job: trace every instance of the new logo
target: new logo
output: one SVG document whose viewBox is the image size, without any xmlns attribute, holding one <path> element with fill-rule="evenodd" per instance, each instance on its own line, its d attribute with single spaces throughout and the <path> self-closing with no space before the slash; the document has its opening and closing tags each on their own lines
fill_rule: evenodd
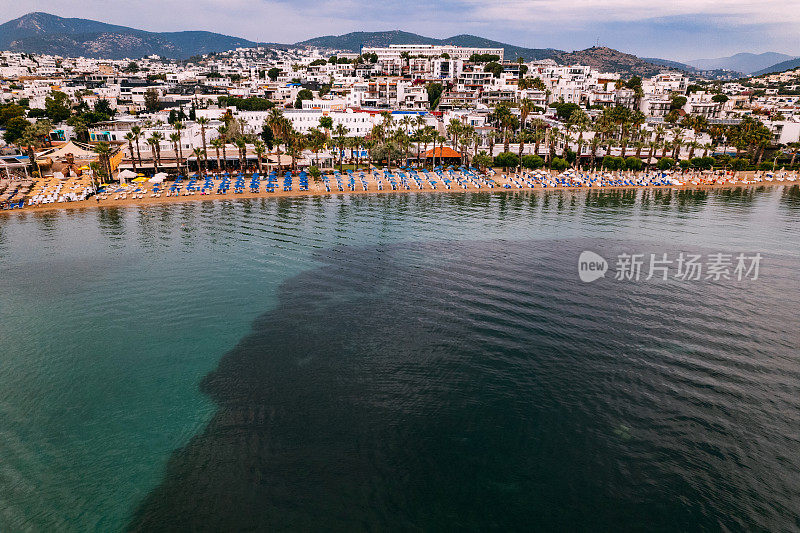
<svg viewBox="0 0 800 533">
<path fill-rule="evenodd" d="M 608 264 L 604 258 L 597 254 L 591 251 L 583 251 L 580 255 L 578 263 L 578 271 L 581 281 L 588 283 L 603 277 L 608 269 Z"/>
</svg>

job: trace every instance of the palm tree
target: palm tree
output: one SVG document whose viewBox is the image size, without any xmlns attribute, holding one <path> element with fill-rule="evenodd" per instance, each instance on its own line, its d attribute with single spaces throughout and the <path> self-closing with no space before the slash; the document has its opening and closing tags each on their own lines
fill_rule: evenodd
<svg viewBox="0 0 800 533">
<path fill-rule="evenodd" d="M 547 135 L 547 139 L 548 150 L 547 159 L 548 165 L 555 156 L 555 146 L 558 140 L 559 136 L 559 129 L 556 127 L 552 127 L 549 131 Z"/>
<path fill-rule="evenodd" d="M 451 119 L 450 123 L 447 125 L 446 130 L 451 139 L 451 141 L 454 146 L 458 146 L 459 140 L 463 133 L 464 126 L 459 120 L 455 119 Z"/>
<path fill-rule="evenodd" d="M 673 159 L 678 160 L 680 153 L 680 151 L 684 143 L 683 142 L 682 137 L 683 131 L 679 129 L 676 133 L 672 142 L 673 152 Z"/>
<path fill-rule="evenodd" d="M 214 138 L 209 143 L 214 150 L 215 148 L 217 166 L 217 170 L 221 172 L 220 154 L 220 150 L 224 145 L 222 138 Z"/>
<path fill-rule="evenodd" d="M 292 166 L 293 170 L 297 170 L 297 161 L 306 145 L 306 139 L 304 135 L 290 128 L 287 134 L 287 148 L 292 158 Z"/>
<path fill-rule="evenodd" d="M 423 152 L 427 154 L 427 145 L 433 141 L 433 134 L 436 130 L 431 126 L 424 126 L 419 136 L 419 140 L 423 145 Z M 422 167 L 425 168 L 427 161 L 427 157 L 426 160 L 422 161 Z"/>
<path fill-rule="evenodd" d="M 796 158 L 797 155 L 800 150 L 800 142 L 792 142 L 794 143 L 789 143 L 788 147 L 790 148 L 792 155 L 789 166 L 792 167 L 794 166 Z"/>
<path fill-rule="evenodd" d="M 325 146 L 327 138 L 327 133 L 316 128 L 311 128 L 307 136 L 308 138 L 308 144 L 315 156 L 315 166 L 319 167 L 319 159 L 318 154 Z"/>
<path fill-rule="evenodd" d="M 230 131 L 229 127 L 225 125 L 220 125 L 217 129 L 219 137 L 218 138 L 221 143 L 222 156 L 224 163 L 224 169 L 219 168 L 220 171 L 227 171 L 227 158 L 226 153 L 227 141 L 227 137 Z M 218 161 L 218 168 L 219 166 L 219 159 Z"/>
<path fill-rule="evenodd" d="M 596 160 L 597 150 L 601 145 L 602 141 L 599 135 L 594 135 L 589 143 L 591 150 L 590 157 L 591 155 L 591 167 L 594 172 Z"/>
<path fill-rule="evenodd" d="M 382 111 L 380 114 L 383 119 L 383 123 L 384 127 L 387 132 L 391 132 L 394 127 L 394 116 L 390 112 L 386 111 Z"/>
<path fill-rule="evenodd" d="M 93 151 L 98 154 L 98 159 L 101 166 L 104 172 L 109 179 L 111 179 L 111 175 L 110 156 L 112 152 L 110 145 L 108 142 L 103 141 L 98 143 L 93 147 Z"/>
<path fill-rule="evenodd" d="M 578 130 L 579 134 L 577 140 L 577 151 L 576 164 L 580 161 L 582 150 L 584 133 L 592 122 L 589 117 L 583 110 L 577 109 L 569 116 L 568 124 Z"/>
<path fill-rule="evenodd" d="M 368 169 L 372 162 L 372 150 L 375 146 L 376 142 L 374 138 L 368 138 L 363 141 L 363 145 L 367 151 L 367 165 Z"/>
<path fill-rule="evenodd" d="M 141 127 L 137 126 L 133 126 L 131 129 L 131 133 L 133 134 L 136 147 L 138 163 L 140 168 L 142 167 L 142 160 L 140 150 L 140 146 L 139 142 L 142 135 L 142 131 Z"/>
<path fill-rule="evenodd" d="M 240 167 L 240 172 L 244 173 L 246 170 L 246 142 L 243 138 L 239 137 L 234 140 L 234 144 L 235 144 L 238 150 L 239 159 Z"/>
<path fill-rule="evenodd" d="M 172 144 L 173 150 L 175 156 L 176 162 L 176 169 L 180 169 L 180 159 L 178 156 L 178 145 L 181 139 L 180 134 L 176 132 L 170 133 L 169 139 Z"/>
<path fill-rule="evenodd" d="M 256 140 L 254 144 L 254 151 L 257 157 L 257 165 L 259 174 L 263 173 L 262 172 L 262 158 L 266 151 L 264 142 L 260 140 Z"/>
<path fill-rule="evenodd" d="M 201 168 L 200 162 L 203 157 L 203 151 L 200 147 L 195 147 L 193 150 L 193 154 L 196 158 L 198 163 L 198 169 L 205 177 L 207 168 L 204 164 Z"/>
<path fill-rule="evenodd" d="M 129 152 L 130 153 L 134 171 L 136 174 L 137 170 L 136 158 L 133 147 L 133 143 L 136 137 L 132 132 L 128 132 L 125 136 L 125 138 L 128 142 Z"/>
<path fill-rule="evenodd" d="M 160 146 L 161 136 L 160 132 L 155 132 L 147 139 L 147 143 L 151 146 L 151 151 L 154 168 L 154 173 L 158 173 L 160 160 L 159 156 L 160 154 Z"/>
<path fill-rule="evenodd" d="M 180 168 L 180 164 L 183 159 L 181 138 L 182 140 L 182 131 L 186 128 L 182 121 L 176 121 L 173 125 L 174 130 L 177 135 L 177 142 L 176 140 L 177 150 L 176 157 L 178 158 L 176 167 Z M 187 162 L 187 176 L 188 174 L 188 160 Z"/>
<path fill-rule="evenodd" d="M 642 139 L 638 139 L 635 143 L 636 149 L 635 157 L 640 159 L 642 150 L 643 150 L 647 143 L 643 140 Z"/>
<path fill-rule="evenodd" d="M 688 159 L 691 160 L 694 156 L 695 151 L 696 149 L 701 147 L 701 144 L 695 139 L 692 140 L 687 143 L 690 149 L 690 151 L 688 155 Z"/>
<path fill-rule="evenodd" d="M 662 125 L 659 124 L 654 130 L 655 136 L 654 141 L 650 145 L 648 156 L 648 166 L 651 161 L 654 154 L 655 149 L 659 146 L 661 140 L 666 132 L 666 128 Z"/>
<path fill-rule="evenodd" d="M 520 130 L 523 130 L 526 126 L 527 118 L 533 110 L 535 106 L 533 101 L 528 98 L 523 98 L 520 103 L 519 107 L 520 115 Z"/>
<path fill-rule="evenodd" d="M 345 141 L 343 140 L 349 131 L 349 129 L 341 123 L 340 123 L 335 126 L 334 132 L 336 136 L 336 145 L 339 151 L 340 167 L 340 173 L 343 169 L 343 153 Z"/>
<path fill-rule="evenodd" d="M 504 152 L 508 152 L 509 148 L 511 131 L 515 130 L 519 122 L 517 118 L 509 112 L 509 113 L 503 116 L 501 120 L 501 124 L 503 128 L 504 136 Z"/>
<path fill-rule="evenodd" d="M 467 153 L 469 145 L 473 142 L 475 135 L 475 130 L 473 125 L 467 124 L 462 126 L 459 138 L 459 144 L 460 150 L 459 150 L 462 155 L 462 165 L 468 162 L 468 155 Z"/>
<path fill-rule="evenodd" d="M 207 161 L 206 157 L 207 152 L 206 133 L 206 127 L 210 122 L 209 118 L 203 117 L 197 117 L 196 122 L 201 128 L 202 147 L 203 151 L 204 161 L 204 166 L 207 171 Z"/>
<path fill-rule="evenodd" d="M 531 139 L 531 135 L 525 129 L 521 129 L 517 136 L 518 146 L 518 171 L 521 171 L 522 165 L 522 160 L 525 143 Z"/>
</svg>

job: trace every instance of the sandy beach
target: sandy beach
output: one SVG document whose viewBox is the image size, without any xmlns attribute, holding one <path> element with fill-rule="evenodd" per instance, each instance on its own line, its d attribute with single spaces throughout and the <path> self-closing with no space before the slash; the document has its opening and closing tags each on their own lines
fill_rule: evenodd
<svg viewBox="0 0 800 533">
<path fill-rule="evenodd" d="M 767 177 L 754 172 L 740 172 L 725 175 L 681 174 L 671 175 L 681 183 L 658 185 L 564 185 L 556 183 L 542 184 L 543 173 L 539 172 L 539 182 L 530 178 L 534 173 L 526 174 L 528 179 L 521 179 L 522 175 L 504 172 L 496 168 L 493 175 L 481 174 L 482 182 L 465 180 L 462 185 L 453 183 L 449 189 L 441 182 L 433 184 L 423 180 L 420 186 L 411 180 L 409 187 L 392 188 L 376 174 L 365 172 L 366 187 L 357 179 L 352 190 L 346 186 L 341 190 L 331 186 L 327 189 L 324 181 L 308 181 L 308 190 L 302 190 L 295 184 L 292 190 L 285 190 L 280 186 L 268 193 L 262 184 L 257 193 L 249 190 L 249 177 L 245 178 L 247 185 L 240 193 L 232 189 L 225 193 L 216 192 L 222 178 L 214 177 L 214 188 L 204 194 L 199 191 L 186 191 L 185 186 L 188 182 L 184 179 L 180 192 L 168 194 L 172 182 L 166 182 L 158 192 L 151 183 L 138 183 L 125 186 L 107 185 L 107 193 L 90 196 L 83 200 L 60 201 L 30 205 L 26 202 L 24 207 L 0 211 L 1 213 L 49 211 L 53 210 L 154 205 L 201 201 L 296 197 L 303 196 L 368 194 L 379 194 L 493 192 L 570 191 L 593 191 L 634 189 L 683 190 L 732 188 L 738 187 L 788 185 L 800 182 L 795 173 L 779 173 Z M 90 186 L 88 178 L 78 177 L 61 182 L 61 190 L 76 192 Z M 30 196 L 47 192 L 57 186 L 54 179 L 37 181 Z M 644 173 L 586 173 L 582 176 L 606 176 L 636 178 L 642 177 Z M 329 184 L 336 184 L 333 177 L 329 175 Z M 197 178 L 198 189 L 204 178 Z M 343 183 L 348 179 L 347 175 L 342 175 Z"/>
</svg>

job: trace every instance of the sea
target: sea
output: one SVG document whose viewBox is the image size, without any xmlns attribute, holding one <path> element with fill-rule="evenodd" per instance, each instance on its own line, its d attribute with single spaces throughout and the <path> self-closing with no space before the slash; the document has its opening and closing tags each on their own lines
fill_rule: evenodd
<svg viewBox="0 0 800 533">
<path fill-rule="evenodd" d="M 0 532 L 21 531 L 796 531 L 800 530 L 800 186 L 786 185 L 709 190 L 663 190 L 434 193 L 295 197 L 0 214 Z"/>
</svg>

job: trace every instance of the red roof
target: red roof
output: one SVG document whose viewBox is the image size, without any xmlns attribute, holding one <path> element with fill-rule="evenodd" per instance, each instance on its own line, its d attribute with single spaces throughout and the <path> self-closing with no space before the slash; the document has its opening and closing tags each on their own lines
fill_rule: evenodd
<svg viewBox="0 0 800 533">
<path fill-rule="evenodd" d="M 444 157 L 445 158 L 460 158 L 461 154 L 449 147 L 437 147 L 435 150 L 435 156 L 434 153 L 434 149 L 429 150 L 424 153 L 424 157 L 429 158 L 437 157 L 438 158 Z"/>
</svg>

